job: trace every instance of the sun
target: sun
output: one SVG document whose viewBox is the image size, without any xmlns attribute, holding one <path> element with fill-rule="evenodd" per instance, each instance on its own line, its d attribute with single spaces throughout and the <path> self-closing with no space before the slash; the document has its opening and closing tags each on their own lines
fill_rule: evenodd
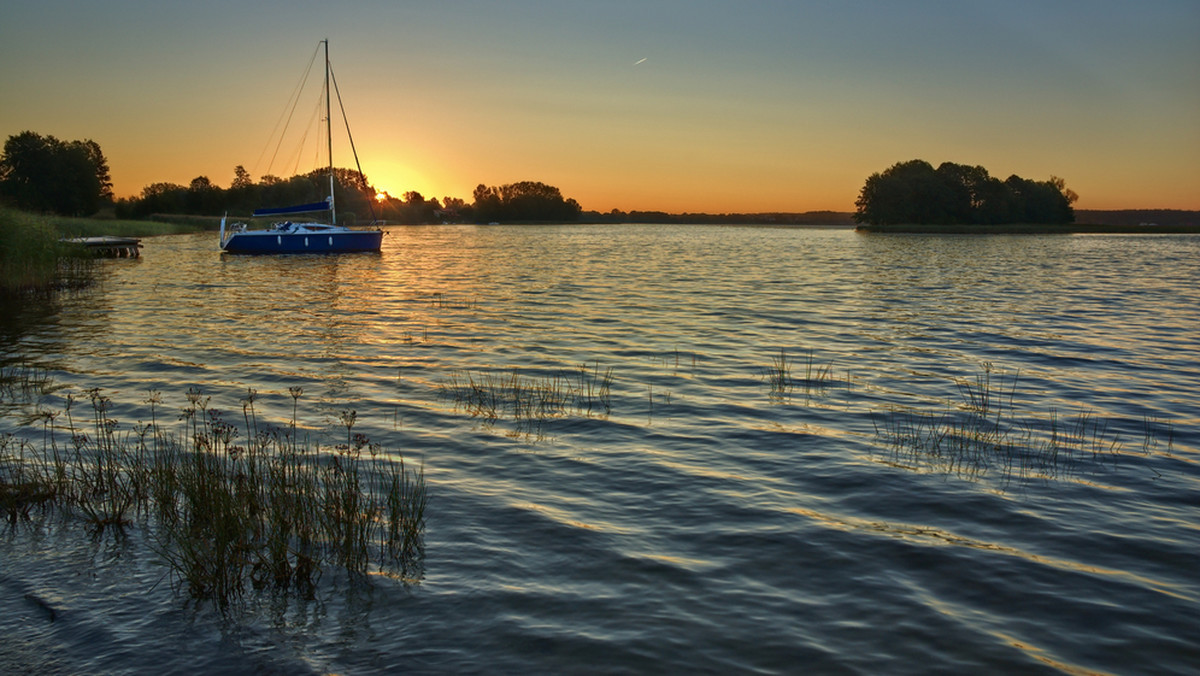
<svg viewBox="0 0 1200 676">
<path fill-rule="evenodd" d="M 375 195 L 376 201 L 382 203 L 387 201 L 391 196 L 385 191 L 377 191 Z"/>
</svg>

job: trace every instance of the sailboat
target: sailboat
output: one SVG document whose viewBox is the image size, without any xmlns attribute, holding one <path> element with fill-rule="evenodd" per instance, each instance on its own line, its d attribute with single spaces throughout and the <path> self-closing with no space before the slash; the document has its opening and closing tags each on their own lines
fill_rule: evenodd
<svg viewBox="0 0 1200 676">
<path fill-rule="evenodd" d="M 284 217 L 292 215 L 328 212 L 330 223 L 283 220 L 274 222 L 270 228 L 252 229 L 242 223 L 231 224 L 226 238 L 226 216 L 221 219 L 219 238 L 220 250 L 234 254 L 271 254 L 379 252 L 384 232 L 377 228 L 367 230 L 350 228 L 337 223 L 337 213 L 333 195 L 335 178 L 333 165 L 330 87 L 331 71 L 328 52 L 328 40 L 323 40 L 325 64 L 325 115 L 328 150 L 329 195 L 324 201 L 292 206 L 258 209 L 253 212 L 252 217 Z"/>
</svg>

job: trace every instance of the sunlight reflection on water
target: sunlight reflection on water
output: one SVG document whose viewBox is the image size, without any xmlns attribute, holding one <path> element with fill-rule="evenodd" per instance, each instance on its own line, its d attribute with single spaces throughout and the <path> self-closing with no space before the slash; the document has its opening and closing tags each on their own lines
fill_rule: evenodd
<svg viewBox="0 0 1200 676">
<path fill-rule="evenodd" d="M 147 604 L 169 626 L 205 626 L 208 638 L 170 658 L 150 651 L 141 667 L 188 660 L 218 644 L 239 647 L 225 668 L 356 672 L 488 670 L 841 670 L 876 673 L 1050 668 L 1125 671 L 1153 661 L 1169 670 L 1198 659 L 1189 634 L 1200 617 L 1200 581 L 1196 578 L 1200 363 L 1200 237 L 863 236 L 844 229 L 632 226 L 394 227 L 379 255 L 274 258 L 220 256 L 210 235 L 153 238 L 138 261 L 113 261 L 98 287 L 6 331 L 6 352 L 45 366 L 66 389 L 46 396 L 43 406 L 61 406 L 66 393 L 102 386 L 125 424 L 141 419 L 149 389 L 178 400 L 195 385 L 231 411 L 249 387 L 258 390 L 264 416 L 286 421 L 292 410 L 288 387 L 302 386 L 312 435 L 335 435 L 339 411 L 354 409 L 370 438 L 424 463 L 431 494 L 425 580 L 413 588 L 377 583 L 364 603 L 330 591 L 319 607 L 293 607 L 273 621 L 265 610 L 230 629 L 200 607 L 188 615 L 164 585 L 142 595 L 147 572 L 111 573 L 122 592 L 101 600 L 82 576 L 63 584 L 54 545 L 7 541 L 0 576 L 3 603 L 22 609 L 21 594 L 56 590 L 56 605 L 90 618 L 114 618 L 123 645 L 156 645 L 156 631 L 123 618 Z M 959 441 L 973 456 L 948 456 L 930 446 L 890 446 L 885 432 L 912 414 L 923 432 L 944 433 L 947 419 L 975 424 L 961 398 L 988 363 L 1009 395 L 1003 413 L 1020 448 L 1004 451 Z M 1052 460 L 1030 456 L 1049 419 L 1066 423 L 1082 412 L 1106 426 L 1089 441 L 1119 441 L 1118 451 L 1084 452 L 1086 439 Z M 102 638 L 95 647 L 54 632 L 44 639 L 66 663 L 139 668 L 139 656 Z M 471 379 L 517 382 L 521 392 L 492 388 L 500 411 L 489 419 L 467 410 L 453 385 Z M 580 366 L 612 372 L 610 407 L 578 405 Z M 537 416 L 521 403 L 545 382 L 573 400 Z M 771 374 L 782 353 L 791 373 Z"/>
</svg>

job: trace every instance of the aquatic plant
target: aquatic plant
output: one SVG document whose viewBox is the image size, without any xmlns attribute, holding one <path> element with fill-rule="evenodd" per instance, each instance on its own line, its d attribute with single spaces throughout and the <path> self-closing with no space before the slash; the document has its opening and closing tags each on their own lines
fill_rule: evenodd
<svg viewBox="0 0 1200 676">
<path fill-rule="evenodd" d="M 1117 462 L 1123 453 L 1124 443 L 1109 428 L 1109 422 L 1084 409 L 1064 418 L 1053 408 L 1043 415 L 1022 414 L 1013 405 L 1019 373 L 1008 376 L 998 373 L 990 363 L 985 363 L 981 372 L 972 379 L 957 379 L 959 400 L 940 410 L 915 410 L 894 408 L 872 417 L 877 441 L 890 451 L 889 462 L 903 467 L 941 471 L 967 477 L 977 477 L 995 471 L 1003 482 L 1016 480 L 1065 478 Z M 1156 429 L 1146 420 L 1143 450 L 1156 445 Z"/>
<path fill-rule="evenodd" d="M 32 403 L 40 397 L 53 389 L 53 381 L 47 370 L 23 360 L 18 361 L 5 365 L 0 365 L 0 404 L 11 404 Z"/>
<path fill-rule="evenodd" d="M 56 499 L 55 483 L 51 480 L 52 474 L 45 471 L 44 459 L 33 453 L 29 443 L 10 434 L 0 435 L 0 514 L 8 523 L 16 523 L 22 519 L 28 519 L 33 510 L 40 508 Z"/>
<path fill-rule="evenodd" d="M 359 577 L 374 568 L 410 579 L 420 576 L 427 498 L 423 470 L 407 469 L 401 453 L 383 453 L 380 446 L 354 430 L 357 412 L 342 412 L 347 441 L 327 448 L 296 437 L 299 388 L 293 388 L 293 418 L 284 429 L 261 426 L 254 404 L 257 393 L 250 389 L 242 401 L 244 430 L 231 422 L 198 390 L 189 390 L 174 433 L 159 425 L 160 394 L 150 393 L 150 422 L 124 430 L 111 416 L 111 400 L 99 390 L 89 390 L 90 421 L 77 421 L 73 396 L 62 414 L 45 413 L 42 447 L 9 434 L 0 438 L 0 511 L 11 524 L 29 518 L 36 509 L 80 516 L 93 532 L 122 532 L 136 522 L 146 527 L 155 551 L 167 565 L 175 581 L 192 596 L 227 604 L 249 589 L 290 589 L 310 598 L 324 570 L 333 565 Z M 57 439 L 64 431 L 71 441 L 64 448 Z"/>
<path fill-rule="evenodd" d="M 435 292 L 431 295 L 429 303 L 431 307 L 438 309 L 478 309 L 479 305 L 479 299 L 475 298 L 469 300 L 457 302 L 449 300 L 442 292 Z"/>
<path fill-rule="evenodd" d="M 0 295 L 11 295 L 60 288 L 72 288 L 87 285 L 91 280 L 95 261 L 60 241 L 59 231 L 45 218 L 6 208 L 0 208 Z"/>
<path fill-rule="evenodd" d="M 764 379 L 770 387 L 769 396 L 773 399 L 787 399 L 799 387 L 807 394 L 833 385 L 833 363 L 817 364 L 813 350 L 808 350 L 806 357 L 804 378 L 798 379 L 793 377 L 794 362 L 788 354 L 786 348 L 781 348 L 777 356 L 772 357 L 771 365 L 763 370 Z"/>
<path fill-rule="evenodd" d="M 560 373 L 549 376 L 525 376 L 516 367 L 509 371 L 465 371 L 451 375 L 448 381 L 438 386 L 443 396 L 454 401 L 471 415 L 492 423 L 508 415 L 516 423 L 518 431 L 525 432 L 532 431 L 540 433 L 543 425 L 547 420 L 563 417 L 573 412 L 586 416 L 602 413 L 606 415 L 612 412 L 611 388 L 613 381 L 613 368 L 603 368 L 597 361 L 594 365 L 580 364 L 572 373 Z"/>
<path fill-rule="evenodd" d="M 770 387 L 770 395 L 774 398 L 782 398 L 790 394 L 794 385 L 791 373 L 791 363 L 784 348 L 780 348 L 778 356 L 772 358 L 772 364 L 765 372 L 765 377 Z"/>
</svg>

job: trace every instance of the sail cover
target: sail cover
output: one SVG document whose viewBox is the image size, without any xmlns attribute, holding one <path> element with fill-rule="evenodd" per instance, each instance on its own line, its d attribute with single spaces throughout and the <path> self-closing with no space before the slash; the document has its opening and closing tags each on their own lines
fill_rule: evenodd
<svg viewBox="0 0 1200 676">
<path fill-rule="evenodd" d="M 257 209 L 251 214 L 255 217 L 306 213 L 324 211 L 332 209 L 329 200 L 319 202 L 285 207 Z"/>
</svg>

